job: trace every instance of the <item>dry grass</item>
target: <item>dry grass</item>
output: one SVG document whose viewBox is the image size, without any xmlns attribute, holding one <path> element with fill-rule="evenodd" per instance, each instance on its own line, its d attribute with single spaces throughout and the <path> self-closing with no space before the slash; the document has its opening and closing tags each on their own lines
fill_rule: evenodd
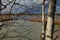
<svg viewBox="0 0 60 40">
<path fill-rule="evenodd" d="M 28 21 L 37 22 L 42 22 L 41 17 L 40 19 L 38 18 L 36 19 L 27 19 Z"/>
<path fill-rule="evenodd" d="M 60 19 L 56 19 L 55 22 L 55 24 L 60 25 Z"/>
<path fill-rule="evenodd" d="M 28 14 L 30 15 L 26 14 L 22 15 L 24 14 L 3 14 L 1 15 L 0 16 L 0 21 L 5 20 L 9 20 L 10 17 L 15 15 L 20 16 L 41 16 L 41 13 L 40 15 L 38 14 L 39 15 L 33 14 Z M 27 19 L 28 21 L 37 22 L 42 22 L 42 20 L 41 19 L 43 18 L 33 18 L 31 19 Z M 55 24 L 60 25 L 60 19 L 56 19 L 55 22 Z M 60 14 L 56 14 L 56 16 L 60 16 Z M 47 17 L 47 14 L 46 15 Z"/>
<path fill-rule="evenodd" d="M 42 22 L 42 19 L 40 18 L 36 18 L 38 19 L 30 19 L 27 21 L 38 22 Z M 56 25 L 60 25 L 60 19 L 58 19 L 54 21 Z"/>
</svg>

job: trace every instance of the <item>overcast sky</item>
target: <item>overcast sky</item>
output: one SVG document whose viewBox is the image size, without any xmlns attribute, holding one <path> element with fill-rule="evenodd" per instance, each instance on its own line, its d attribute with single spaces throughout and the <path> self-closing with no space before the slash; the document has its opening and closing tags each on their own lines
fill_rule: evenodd
<svg viewBox="0 0 60 40">
<path fill-rule="evenodd" d="M 29 7 L 32 5 L 36 5 L 41 3 L 43 1 L 41 0 L 16 0 L 16 2 L 21 4 L 24 5 L 31 5 Z M 19 7 L 20 6 L 15 5 L 12 10 L 13 10 L 12 13 L 16 13 L 23 12 L 26 10 Z M 6 13 L 7 12 L 8 13 L 9 12 L 12 5 L 12 2 L 11 4 L 7 6 L 7 8 L 2 11 L 2 13 Z M 6 0 L 2 0 L 3 3 L 6 4 L 9 2 Z M 58 12 L 60 12 L 59 9 L 60 11 L 60 6 L 57 6 Z M 59 0 L 58 1 L 60 4 Z M 46 2 L 47 4 L 47 1 Z M 33 2 L 34 2 L 34 3 L 33 4 Z"/>
<path fill-rule="evenodd" d="M 26 4 L 29 5 L 27 4 L 32 4 L 32 2 L 41 3 L 43 1 L 41 0 L 16 0 L 16 2 L 21 2 L 19 3 L 24 4 L 25 1 L 25 5 Z M 6 0 L 2 0 L 2 2 L 8 3 L 8 1 Z"/>
<path fill-rule="evenodd" d="M 42 0 L 16 0 L 16 2 L 22 4 L 22 5 L 34 5 L 33 2 L 35 3 L 35 6 L 36 4 L 40 4 L 42 2 Z M 15 6 L 15 9 L 13 8 L 14 10 L 12 12 L 16 12 L 17 11 L 18 14 L 20 12 L 26 11 L 23 9 L 22 8 L 17 9 L 18 8 L 18 6 Z M 6 9 L 2 10 L 2 13 L 9 12 L 10 11 L 9 9 L 10 9 L 11 6 L 12 4 L 7 6 L 7 8 Z M 3 4 L 7 4 L 8 2 L 7 0 L 2 0 Z M 21 10 L 21 11 L 18 11 Z M 15 9 L 16 9 L 16 10 Z"/>
</svg>

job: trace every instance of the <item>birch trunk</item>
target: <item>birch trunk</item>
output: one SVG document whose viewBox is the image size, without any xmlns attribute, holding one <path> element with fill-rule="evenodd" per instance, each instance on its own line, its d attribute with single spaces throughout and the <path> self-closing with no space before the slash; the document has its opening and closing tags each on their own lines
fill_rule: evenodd
<svg viewBox="0 0 60 40">
<path fill-rule="evenodd" d="M 1 13 L 1 0 L 0 1 L 0 15 Z"/>
<path fill-rule="evenodd" d="M 45 9 L 45 0 L 42 0 L 42 25 L 43 23 L 42 30 L 42 40 L 46 39 L 45 38 L 45 13 L 44 15 Z"/>
<path fill-rule="evenodd" d="M 0 1 L 0 15 L 1 13 L 1 0 Z M 0 31 L 2 27 L 1 28 L 2 22 L 0 22 Z"/>
<path fill-rule="evenodd" d="M 54 20 L 55 14 L 56 4 L 56 0 L 50 0 L 48 12 L 48 19 L 47 24 L 46 35 L 46 39 L 44 40 L 53 40 L 53 36 L 54 24 Z"/>
</svg>

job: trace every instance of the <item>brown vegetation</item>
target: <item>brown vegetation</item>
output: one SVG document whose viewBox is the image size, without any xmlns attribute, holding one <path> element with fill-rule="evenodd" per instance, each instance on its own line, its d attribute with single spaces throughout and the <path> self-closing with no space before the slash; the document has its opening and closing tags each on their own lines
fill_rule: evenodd
<svg viewBox="0 0 60 40">
<path fill-rule="evenodd" d="M 36 22 L 42 22 L 42 21 L 41 17 L 40 19 L 29 19 L 29 21 Z M 55 20 L 55 24 L 60 25 L 60 19 L 56 19 L 58 20 Z"/>
<path fill-rule="evenodd" d="M 0 17 L 0 21 L 7 21 L 11 20 L 10 17 L 13 16 L 17 15 L 18 16 L 41 16 L 41 14 L 1 14 Z M 30 19 L 26 19 L 29 21 L 36 22 L 42 22 L 42 18 L 34 18 Z M 59 18 L 55 20 L 55 24 L 56 24 L 60 25 L 60 19 Z M 57 14 L 56 16 L 60 16 L 60 15 Z M 47 17 L 47 14 L 46 15 Z"/>
</svg>

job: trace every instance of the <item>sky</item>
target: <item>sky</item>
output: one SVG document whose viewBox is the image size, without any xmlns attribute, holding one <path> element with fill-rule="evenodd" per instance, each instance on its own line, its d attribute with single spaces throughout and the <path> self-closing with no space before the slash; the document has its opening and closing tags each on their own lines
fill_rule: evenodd
<svg viewBox="0 0 60 40">
<path fill-rule="evenodd" d="M 15 1 L 18 2 L 22 4 L 26 3 L 24 4 L 29 5 L 33 3 L 33 2 L 40 3 L 43 1 L 41 0 L 19 0 Z M 7 0 L 3 0 L 1 1 L 6 3 L 5 4 L 9 2 Z"/>
<path fill-rule="evenodd" d="M 23 5 L 27 5 L 27 7 L 32 7 L 32 4 L 34 6 L 42 3 L 42 0 L 18 0 L 15 2 Z M 13 5 L 15 6 L 11 9 L 13 10 L 12 13 L 18 13 L 26 11 L 26 9 L 22 9 L 21 6 Z M 9 12 L 11 7 L 13 4 L 12 3 L 5 8 L 7 9 L 2 10 L 2 13 L 8 13 Z M 55 7 L 58 8 L 55 10 L 58 10 L 56 11 L 60 13 L 60 6 Z M 9 1 L 3 0 L 2 0 L 3 4 L 7 4 L 8 2 Z M 33 12 L 36 13 L 39 11 L 34 11 L 33 9 L 32 14 Z M 47 1 L 44 3 L 49 3 Z M 46 11 L 47 13 L 47 9 L 48 9 L 47 7 Z M 60 0 L 57 0 L 59 1 L 60 1 Z M 39 6 L 41 6 L 40 4 Z M 60 2 L 59 3 L 60 5 Z M 23 8 L 24 8 L 24 7 L 23 6 Z M 36 9 L 37 9 L 37 8 L 36 7 Z M 39 8 L 38 7 L 38 9 L 39 9 Z M 40 9 L 41 11 L 41 8 Z M 40 13 L 41 13 L 41 12 L 40 11 Z"/>
<path fill-rule="evenodd" d="M 41 3 L 41 0 L 17 0 L 16 2 L 21 4 L 24 5 L 34 5 L 33 3 L 34 1 L 35 5 Z M 15 9 L 11 12 L 15 13 L 14 12 L 16 13 L 17 10 L 17 13 L 22 12 L 23 12 L 26 10 L 18 7 L 19 6 L 14 6 L 15 8 L 16 9 L 12 8 Z M 3 13 L 11 11 L 9 10 L 12 4 L 10 5 L 8 5 L 6 9 L 2 10 L 2 14 Z M 6 0 L 2 0 L 3 4 L 7 4 L 9 2 Z M 19 8 L 19 9 L 18 10 L 18 8 Z M 20 10 L 20 11 L 19 12 L 19 10 Z"/>
</svg>

